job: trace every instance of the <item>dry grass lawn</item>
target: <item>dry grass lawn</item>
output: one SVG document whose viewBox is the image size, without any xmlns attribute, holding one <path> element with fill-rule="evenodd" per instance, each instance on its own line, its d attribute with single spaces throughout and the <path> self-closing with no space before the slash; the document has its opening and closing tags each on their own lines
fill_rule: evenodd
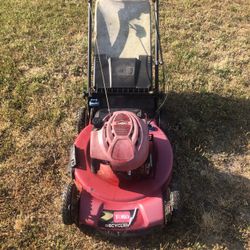
<svg viewBox="0 0 250 250">
<path fill-rule="evenodd" d="M 196 249 L 250 249 L 250 161 L 249 146 L 250 124 L 250 3 L 246 0 L 173 0 L 161 1 L 161 26 L 164 55 L 168 73 L 169 96 L 163 111 L 163 126 L 171 139 L 175 156 L 175 173 L 180 179 L 183 203 L 182 215 L 175 223 L 163 230 L 159 230 L 147 236 L 133 239 L 112 239 L 89 232 L 80 232 L 75 226 L 67 227 L 61 224 L 60 207 L 62 187 L 68 180 L 66 169 L 69 148 L 76 134 L 74 126 L 76 110 L 85 103 L 81 97 L 82 86 L 86 84 L 87 36 L 87 8 L 86 1 L 64 0 L 0 0 L 0 179 L 0 248 L 5 249 Z"/>
</svg>

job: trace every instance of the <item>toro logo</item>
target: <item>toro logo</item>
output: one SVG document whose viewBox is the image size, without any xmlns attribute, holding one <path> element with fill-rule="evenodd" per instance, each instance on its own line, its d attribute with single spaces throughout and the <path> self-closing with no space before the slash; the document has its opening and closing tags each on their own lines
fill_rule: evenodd
<svg viewBox="0 0 250 250">
<path fill-rule="evenodd" d="M 120 121 L 116 123 L 119 125 L 127 125 L 129 123 L 126 121 Z"/>
<path fill-rule="evenodd" d="M 114 223 L 129 223 L 130 221 L 131 215 L 130 217 L 130 212 L 128 211 L 119 211 L 114 212 L 114 214 L 113 219 Z"/>
</svg>

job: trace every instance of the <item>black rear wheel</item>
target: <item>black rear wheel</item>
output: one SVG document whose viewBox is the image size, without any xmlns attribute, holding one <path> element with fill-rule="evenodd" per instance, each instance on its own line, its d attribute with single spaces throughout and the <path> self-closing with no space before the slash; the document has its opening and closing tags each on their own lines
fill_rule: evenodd
<svg viewBox="0 0 250 250">
<path fill-rule="evenodd" d="M 77 114 L 77 122 L 76 126 L 77 128 L 77 132 L 80 133 L 82 129 L 86 126 L 87 126 L 88 122 L 88 113 L 86 108 L 81 107 L 78 111 Z"/>
<path fill-rule="evenodd" d="M 65 225 L 70 225 L 74 223 L 78 223 L 79 203 L 79 193 L 74 183 L 72 182 L 65 187 L 65 188 L 62 199 L 62 206 L 61 210 L 62 220 Z"/>
</svg>

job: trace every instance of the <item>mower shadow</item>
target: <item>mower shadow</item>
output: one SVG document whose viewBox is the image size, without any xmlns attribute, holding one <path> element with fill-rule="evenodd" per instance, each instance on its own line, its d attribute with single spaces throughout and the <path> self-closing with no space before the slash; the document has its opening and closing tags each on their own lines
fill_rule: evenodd
<svg viewBox="0 0 250 250">
<path fill-rule="evenodd" d="M 175 159 L 174 168 L 174 175 L 178 177 L 182 196 L 182 209 L 180 214 L 173 223 L 164 229 L 160 229 L 146 236 L 134 238 L 119 239 L 102 236 L 96 236 L 120 247 L 149 249 L 172 248 L 183 248 L 192 246 L 210 248 L 218 243 L 230 249 L 243 249 L 247 239 L 243 232 L 250 223 L 250 180 L 242 176 L 246 171 L 249 164 L 246 158 L 247 146 L 250 127 L 250 100 L 227 98 L 215 94 L 181 93 L 170 93 L 162 114 L 162 125 L 170 139 L 173 146 Z"/>
<path fill-rule="evenodd" d="M 104 50 L 107 54 L 112 55 L 118 58 L 124 49 L 128 39 L 129 35 L 129 31 L 132 27 L 136 32 L 136 35 L 140 40 L 142 47 L 143 45 L 141 38 L 146 37 L 146 31 L 143 26 L 137 25 L 130 25 L 131 20 L 137 19 L 139 20 L 142 13 L 149 14 L 149 9 L 146 3 L 140 2 L 136 2 L 130 3 L 125 1 L 122 8 L 118 11 L 119 25 L 120 25 L 118 33 L 114 42 L 111 41 L 110 34 L 109 36 L 110 31 L 108 31 L 108 26 L 102 13 L 98 8 L 97 11 L 97 18 L 98 26 L 103 28 L 99 31 L 101 35 L 101 42 L 98 43 L 99 49 L 102 53 Z M 135 6 L 131 12 L 131 3 Z"/>
</svg>

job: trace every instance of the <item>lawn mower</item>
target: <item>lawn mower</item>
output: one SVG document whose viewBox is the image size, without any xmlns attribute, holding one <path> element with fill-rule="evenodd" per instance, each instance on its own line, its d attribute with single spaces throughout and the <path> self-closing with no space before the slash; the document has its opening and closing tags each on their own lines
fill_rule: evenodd
<svg viewBox="0 0 250 250">
<path fill-rule="evenodd" d="M 86 99 L 86 107 L 79 110 L 77 124 L 79 133 L 71 149 L 69 165 L 69 169 L 72 180 L 67 186 L 63 194 L 62 205 L 62 222 L 67 225 L 75 223 L 79 227 L 86 225 L 107 233 L 118 235 L 134 235 L 156 227 L 163 226 L 170 222 L 174 213 L 178 207 L 179 191 L 172 188 L 172 175 L 173 155 L 171 145 L 167 137 L 160 127 L 159 112 L 166 99 L 159 83 L 159 67 L 162 63 L 162 57 L 159 32 L 159 0 L 96 0 L 94 14 L 92 10 L 92 0 L 88 0 L 88 79 L 87 90 L 83 92 Z M 94 21 L 94 36 L 92 32 L 92 17 Z M 151 54 L 154 47 L 154 60 Z"/>
</svg>

